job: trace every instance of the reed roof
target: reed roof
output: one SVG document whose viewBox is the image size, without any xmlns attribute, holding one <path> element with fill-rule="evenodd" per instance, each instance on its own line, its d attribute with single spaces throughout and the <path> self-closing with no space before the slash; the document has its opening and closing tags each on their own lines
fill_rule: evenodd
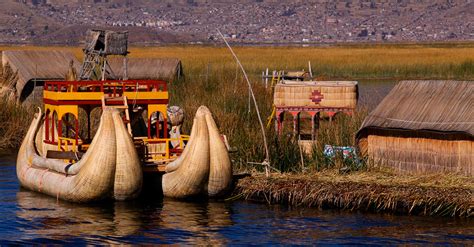
<svg viewBox="0 0 474 247">
<path fill-rule="evenodd" d="M 179 77 L 183 75 L 182 65 L 180 60 L 176 58 L 128 58 L 127 66 L 128 78 L 131 79 L 144 79 L 167 80 L 172 80 Z M 112 57 L 108 59 L 108 60 L 112 70 L 116 76 L 120 76 L 124 75 L 123 70 L 123 58 L 119 57 Z"/>
<path fill-rule="evenodd" d="M 383 129 L 425 131 L 435 131 L 449 133 L 462 133 L 474 138 L 474 81 L 440 81 L 400 81 L 373 111 L 367 116 L 360 129 L 356 137 L 360 138 L 366 132 L 364 131 L 371 128 L 378 129 Z"/>
<path fill-rule="evenodd" d="M 16 84 L 16 91 L 20 94 L 25 86 L 29 81 L 34 79 L 41 80 L 63 80 L 69 68 L 69 62 L 73 60 L 77 71 L 79 70 L 80 63 L 72 52 L 53 50 L 48 51 L 28 50 L 10 50 L 2 52 L 2 64 L 6 66 L 7 62 L 15 72 L 18 72 L 18 81 Z"/>
</svg>

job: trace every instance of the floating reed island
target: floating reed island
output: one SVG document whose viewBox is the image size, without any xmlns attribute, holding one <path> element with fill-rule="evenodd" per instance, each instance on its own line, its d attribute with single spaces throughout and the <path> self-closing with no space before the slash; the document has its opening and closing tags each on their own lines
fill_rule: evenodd
<svg viewBox="0 0 474 247">
<path fill-rule="evenodd" d="M 291 206 L 312 207 L 323 209 L 329 209 L 334 208 L 355 211 L 382 212 L 400 214 L 435 216 L 470 217 L 474 216 L 474 180 L 468 177 L 430 175 L 426 176 L 407 176 L 403 177 L 378 173 L 364 172 L 346 175 L 339 175 L 335 172 L 328 171 L 326 172 L 305 175 L 297 174 L 274 174 L 268 178 L 262 175 L 257 175 L 240 179 L 236 184 L 232 199 L 242 199 L 271 204 L 282 204 Z"/>
</svg>

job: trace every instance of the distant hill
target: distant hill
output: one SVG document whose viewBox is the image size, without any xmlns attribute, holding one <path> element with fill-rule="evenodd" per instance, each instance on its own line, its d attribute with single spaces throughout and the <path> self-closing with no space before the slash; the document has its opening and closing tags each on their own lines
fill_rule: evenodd
<svg viewBox="0 0 474 247">
<path fill-rule="evenodd" d="M 0 43 L 49 44 L 76 44 L 80 42 L 86 30 L 93 27 L 130 31 L 130 42 L 138 44 L 187 43 L 193 42 L 212 43 L 216 38 L 216 29 L 220 30 L 233 42 L 248 44 L 261 43 L 342 43 L 365 42 L 474 41 L 474 2 L 470 0 L 458 0 L 412 1 L 408 0 L 386 1 L 364 0 L 327 1 L 319 0 L 243 0 L 239 1 L 229 0 L 212 1 L 208 0 L 1 0 L 0 5 Z"/>
</svg>

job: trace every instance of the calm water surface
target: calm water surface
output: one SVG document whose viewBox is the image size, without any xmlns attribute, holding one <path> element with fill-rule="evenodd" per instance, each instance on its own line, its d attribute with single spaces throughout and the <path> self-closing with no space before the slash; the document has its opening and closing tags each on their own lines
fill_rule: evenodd
<svg viewBox="0 0 474 247">
<path fill-rule="evenodd" d="M 145 243 L 167 244 L 172 243 L 197 244 L 361 244 L 474 244 L 474 219 L 459 219 L 385 215 L 298 208 L 291 208 L 242 202 L 208 202 L 194 203 L 155 198 L 143 198 L 130 202 L 112 202 L 90 205 L 76 204 L 58 201 L 54 198 L 20 188 L 16 176 L 15 164 L 16 158 L 14 154 L 0 156 L 0 244 L 19 243 L 23 244 L 54 243 L 58 244 Z M 393 87 L 395 81 L 359 81 L 360 105 L 373 109 Z"/>
<path fill-rule="evenodd" d="M 90 205 L 76 204 L 58 201 L 54 198 L 20 188 L 16 176 L 14 155 L 0 157 L 0 244 L 20 243 L 25 244 L 51 243 L 64 244 L 135 243 L 159 243 L 166 244 L 173 243 L 196 244 L 312 244 L 316 243 L 333 244 L 404 244 L 408 243 L 425 244 L 429 243 L 448 244 L 474 244 L 474 220 L 460 219 L 400 216 L 356 213 L 297 208 L 291 209 L 284 207 L 241 202 L 207 202 L 195 203 L 147 198 L 129 202 L 113 202 Z"/>
</svg>

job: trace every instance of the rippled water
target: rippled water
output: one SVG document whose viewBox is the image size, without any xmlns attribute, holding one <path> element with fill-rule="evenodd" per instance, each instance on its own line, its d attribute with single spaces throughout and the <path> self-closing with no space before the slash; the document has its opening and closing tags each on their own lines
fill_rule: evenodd
<svg viewBox="0 0 474 247">
<path fill-rule="evenodd" d="M 28 191 L 20 188 L 16 176 L 14 155 L 0 157 L 0 244 L 20 243 L 25 244 L 51 243 L 58 244 L 146 243 L 225 244 L 313 244 L 317 243 L 334 244 L 404 244 L 408 243 L 423 244 L 431 243 L 446 244 L 474 244 L 474 221 L 470 219 L 462 219 L 396 216 L 296 208 L 292 209 L 281 206 L 270 206 L 239 201 L 227 203 L 219 202 L 202 202 L 198 203 L 184 202 L 149 197 L 130 202 L 112 202 L 90 205 L 68 203 L 37 193 Z"/>
</svg>

